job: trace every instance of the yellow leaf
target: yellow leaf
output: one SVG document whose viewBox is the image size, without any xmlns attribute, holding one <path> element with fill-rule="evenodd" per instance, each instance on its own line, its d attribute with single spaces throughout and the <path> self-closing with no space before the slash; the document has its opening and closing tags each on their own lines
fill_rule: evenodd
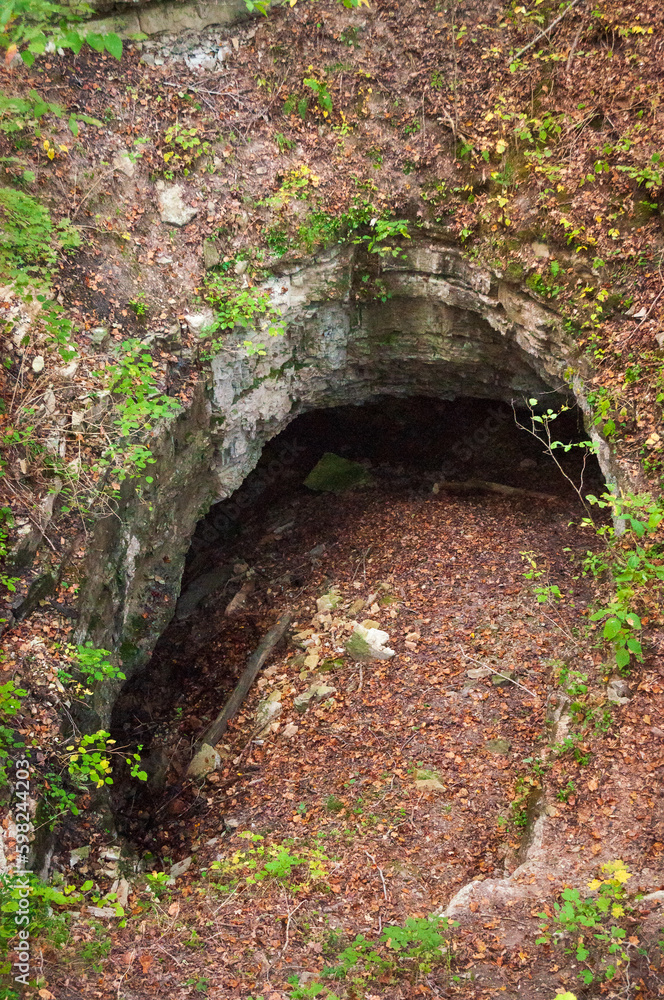
<svg viewBox="0 0 664 1000">
<path fill-rule="evenodd" d="M 623 907 L 618 904 L 614 904 L 611 910 L 613 917 L 617 918 L 624 915 L 625 911 Z"/>
<path fill-rule="evenodd" d="M 47 155 L 50 160 L 53 160 L 55 156 L 55 150 L 49 148 L 47 151 Z"/>
<path fill-rule="evenodd" d="M 588 882 L 588 888 L 593 891 L 595 891 L 601 887 L 602 881 L 597 879 L 593 879 L 589 884 Z"/>
<path fill-rule="evenodd" d="M 17 45 L 13 44 L 8 47 L 5 57 L 5 65 L 9 66 L 12 61 L 18 50 Z M 41 990 L 40 993 L 41 996 Z"/>
<path fill-rule="evenodd" d="M 499 139 L 496 144 L 496 153 L 502 154 L 507 148 L 507 142 L 503 139 Z"/>
</svg>

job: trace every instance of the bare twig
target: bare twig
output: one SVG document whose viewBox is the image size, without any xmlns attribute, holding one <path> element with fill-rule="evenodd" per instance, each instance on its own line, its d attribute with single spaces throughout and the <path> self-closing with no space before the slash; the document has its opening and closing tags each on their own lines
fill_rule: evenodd
<svg viewBox="0 0 664 1000">
<path fill-rule="evenodd" d="M 537 35 L 525 46 L 516 53 L 513 57 L 513 61 L 517 60 L 520 56 L 534 45 L 538 41 L 549 33 L 566 15 L 570 11 L 581 1 L 579 0 L 572 0 L 572 3 L 555 20 Z"/>
<path fill-rule="evenodd" d="M 464 650 L 459 646 L 459 650 L 465 658 L 481 667 L 485 667 L 491 671 L 491 673 L 501 677 L 525 691 L 535 699 L 539 701 L 541 700 L 538 694 L 514 679 L 508 675 L 504 674 L 466 654 Z"/>
<path fill-rule="evenodd" d="M 383 874 L 382 869 L 378 865 L 375 857 L 368 853 L 365 849 L 364 854 L 372 861 L 376 868 L 380 876 L 382 884 L 384 896 L 385 900 L 388 901 L 388 897 L 385 880 Z"/>
<path fill-rule="evenodd" d="M 291 921 L 292 917 L 295 913 L 303 904 L 306 900 L 302 899 L 293 910 L 288 909 L 288 915 L 287 919 L 285 937 L 285 942 L 282 951 L 282 956 L 284 955 L 287 949 L 289 942 L 289 933 Z"/>
</svg>

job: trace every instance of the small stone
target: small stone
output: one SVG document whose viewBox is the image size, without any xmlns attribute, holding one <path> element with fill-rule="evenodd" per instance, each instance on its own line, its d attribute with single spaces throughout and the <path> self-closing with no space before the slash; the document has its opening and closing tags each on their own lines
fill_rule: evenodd
<svg viewBox="0 0 664 1000">
<path fill-rule="evenodd" d="M 95 346 L 103 347 L 108 342 L 110 335 L 108 328 L 102 326 L 91 328 L 90 335 L 90 340 Z"/>
<path fill-rule="evenodd" d="M 55 394 L 52 389 L 48 389 L 44 394 L 43 398 L 45 410 L 48 415 L 52 415 L 56 409 L 56 399 Z"/>
<path fill-rule="evenodd" d="M 319 682 L 310 686 L 306 691 L 299 695 L 294 700 L 294 707 L 299 714 L 304 714 L 309 706 L 310 702 L 315 701 L 321 702 L 336 692 L 336 689 L 323 683 Z"/>
<path fill-rule="evenodd" d="M 208 744 L 203 744 L 201 748 L 193 758 L 187 770 L 187 776 L 193 778 L 203 777 L 218 768 L 221 763 L 221 758 L 219 754 L 213 747 Z"/>
<path fill-rule="evenodd" d="M 181 184 L 166 185 L 163 181 L 157 181 L 155 186 L 161 222 L 179 227 L 187 225 L 198 213 L 198 208 L 187 204 L 183 199 L 183 189 Z"/>
<path fill-rule="evenodd" d="M 446 787 L 441 781 L 437 772 L 427 769 L 416 769 L 414 783 L 416 788 L 422 791 L 445 791 Z"/>
<path fill-rule="evenodd" d="M 501 686 L 510 683 L 512 671 L 506 669 L 501 673 L 505 675 L 504 676 L 494 673 L 492 675 L 492 684 L 495 686 Z"/>
<path fill-rule="evenodd" d="M 219 251 L 214 243 L 208 240 L 204 243 L 203 252 L 203 256 L 204 266 L 206 270 L 210 270 L 219 264 L 221 259 Z"/>
<path fill-rule="evenodd" d="M 497 738 L 486 741 L 485 747 L 488 752 L 495 755 L 506 755 L 509 751 L 510 747 L 510 743 L 507 739 L 501 738 Z"/>
<path fill-rule="evenodd" d="M 193 858 L 190 856 L 171 866 L 169 883 L 175 880 L 186 872 L 192 864 Z"/>
<path fill-rule="evenodd" d="M 256 711 L 256 726 L 258 730 L 257 736 L 262 736 L 267 732 L 274 721 L 280 716 L 282 711 L 281 691 L 273 691 L 267 698 L 262 700 L 259 704 Z"/>
<path fill-rule="evenodd" d="M 129 882 L 124 878 L 120 878 L 116 891 L 117 897 L 116 901 L 123 908 L 127 906 L 130 889 L 131 888 Z"/>
<path fill-rule="evenodd" d="M 284 728 L 282 734 L 285 738 L 289 739 L 295 736 L 299 728 L 297 724 L 293 723 L 288 723 Z"/>
<path fill-rule="evenodd" d="M 362 464 L 350 461 L 327 451 L 304 481 L 304 485 L 314 491 L 341 493 L 353 488 L 374 485 L 374 481 Z"/>
<path fill-rule="evenodd" d="M 356 598 L 351 604 L 348 610 L 349 617 L 354 617 L 364 608 L 365 604 L 365 600 L 362 598 Z"/>
<path fill-rule="evenodd" d="M 57 374 L 62 378 L 72 378 L 76 372 L 78 368 L 78 362 L 74 360 L 67 364 L 57 369 Z"/>
<path fill-rule="evenodd" d="M 446 791 L 446 787 L 436 778 L 427 778 L 423 779 L 416 779 L 414 783 L 417 790 L 424 791 L 430 791 L 439 792 Z"/>
<path fill-rule="evenodd" d="M 91 850 L 90 845 L 84 845 L 75 849 L 70 852 L 69 864 L 73 869 L 79 862 L 88 858 Z"/>
<path fill-rule="evenodd" d="M 318 613 L 327 613 L 337 608 L 341 602 L 341 597 L 336 593 L 335 594 L 332 590 L 316 600 Z"/>
<path fill-rule="evenodd" d="M 531 248 L 535 256 L 539 258 L 550 258 L 550 252 L 546 244 L 539 242 L 531 242 Z"/>
<path fill-rule="evenodd" d="M 249 264 L 248 260 L 239 260 L 235 262 L 233 270 L 236 275 L 240 276 L 246 273 Z"/>
<path fill-rule="evenodd" d="M 40 355 L 36 355 L 32 362 L 32 371 L 38 374 L 43 371 L 45 362 L 44 361 L 44 357 Z"/>
<path fill-rule="evenodd" d="M 95 917 L 105 919 L 115 917 L 119 915 L 116 911 L 114 907 L 104 907 L 88 906 L 87 909 L 88 913 Z"/>
<path fill-rule="evenodd" d="M 194 334 L 200 334 L 206 326 L 212 325 L 214 319 L 214 315 L 211 310 L 205 310 L 194 314 L 185 314 L 184 320 L 190 332 Z"/>
<path fill-rule="evenodd" d="M 115 169 L 121 172 L 129 178 L 134 176 L 136 169 L 135 163 L 128 151 L 124 151 L 117 154 L 113 159 L 112 164 Z"/>
<path fill-rule="evenodd" d="M 466 671 L 467 676 L 473 680 L 477 680 L 485 678 L 492 675 L 493 671 L 489 667 L 484 666 L 476 668 L 472 668 Z"/>
<path fill-rule="evenodd" d="M 631 691 L 626 681 L 622 678 L 618 676 L 614 676 L 609 681 L 607 688 L 607 699 L 613 703 L 620 705 L 625 705 L 629 703 L 631 699 Z"/>
</svg>

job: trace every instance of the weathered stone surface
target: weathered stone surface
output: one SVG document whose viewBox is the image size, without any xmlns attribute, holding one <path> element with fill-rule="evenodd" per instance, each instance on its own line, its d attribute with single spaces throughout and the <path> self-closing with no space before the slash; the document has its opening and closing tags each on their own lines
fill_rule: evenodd
<svg viewBox="0 0 664 1000">
<path fill-rule="evenodd" d="M 314 491 L 341 493 L 353 488 L 372 485 L 373 480 L 363 465 L 346 459 L 327 451 L 304 481 L 304 485 Z"/>
<path fill-rule="evenodd" d="M 322 701 L 329 697 L 336 692 L 335 688 L 320 682 L 318 682 L 311 685 L 306 691 L 299 695 L 294 700 L 294 707 L 298 713 L 304 714 L 312 701 Z"/>
<path fill-rule="evenodd" d="M 458 395 L 507 400 L 546 391 L 551 407 L 573 396 L 590 413 L 582 382 L 577 379 L 571 392 L 563 375 L 576 356 L 555 313 L 529 296 L 528 291 L 469 261 L 458 247 L 440 243 L 424 234 L 405 252 L 406 260 L 386 261 L 384 277 L 391 299 L 357 304 L 352 290 L 363 265 L 356 261 L 357 247 L 339 245 L 307 262 L 275 264 L 275 277 L 266 283 L 288 329 L 284 337 L 266 337 L 257 331 L 252 335 L 265 345 L 266 355 L 248 358 L 242 344 L 251 330 L 226 331 L 223 351 L 212 360 L 209 390 L 201 383 L 190 406 L 175 420 L 163 426 L 151 443 L 153 484 L 145 502 L 134 497 L 130 481 L 124 484 L 119 518 L 101 519 L 88 548 L 76 641 L 92 640 L 96 646 L 117 650 L 127 675 L 144 663 L 175 609 L 184 561 L 196 524 L 214 502 L 230 497 L 257 463 L 264 444 L 281 432 L 298 413 L 316 408 L 361 403 L 378 395 L 423 395 L 451 399 Z M 600 446 L 599 461 L 609 482 L 623 481 L 630 488 L 624 472 L 615 467 L 608 444 L 590 427 Z M 115 689 L 108 683 L 94 698 L 100 729 L 107 720 Z M 189 329 L 199 332 L 212 314 L 203 313 L 187 316 Z M 159 587 L 163 600 L 154 601 L 155 576 L 165 580 Z"/>
<path fill-rule="evenodd" d="M 157 181 L 155 185 L 161 222 L 181 227 L 189 223 L 198 213 L 198 208 L 186 203 L 184 199 L 184 191 L 181 184 L 167 184 L 162 181 Z"/>
<path fill-rule="evenodd" d="M 374 660 L 387 660 L 395 656 L 395 651 L 385 645 L 389 640 L 389 633 L 373 627 L 368 628 L 363 625 L 357 624 L 345 647 L 348 654 L 357 662 L 370 662 Z"/>
<path fill-rule="evenodd" d="M 126 150 L 117 154 L 113 159 L 112 164 L 115 169 L 120 171 L 129 178 L 133 177 L 136 171 L 136 166 L 130 155 Z"/>
<path fill-rule="evenodd" d="M 218 768 L 221 762 L 221 758 L 218 752 L 211 746 L 207 744 L 203 744 L 201 748 L 194 757 L 189 765 L 187 772 L 187 776 L 191 778 L 196 778 L 203 777 Z"/>
<path fill-rule="evenodd" d="M 628 704 L 631 699 L 631 691 L 629 685 L 625 679 L 618 676 L 611 677 L 607 686 L 607 699 L 615 704 L 624 705 Z"/>
<path fill-rule="evenodd" d="M 269 729 L 273 722 L 281 715 L 282 711 L 281 692 L 277 690 L 270 693 L 268 697 L 262 700 L 257 707 L 256 716 L 257 735 L 262 737 Z"/>
<path fill-rule="evenodd" d="M 158 0 L 141 0 L 137 3 L 132 0 L 120 0 L 115 4 L 93 0 L 91 7 L 101 12 L 116 8 L 111 15 L 93 19 L 89 23 L 89 30 L 101 33 L 112 31 L 125 38 L 141 33 L 151 36 L 165 32 L 179 33 L 188 30 L 200 30 L 213 25 L 230 25 L 247 19 L 251 16 L 248 11 L 244 0 L 211 0 L 207 2 L 182 3 L 170 2 L 165 3 Z"/>
<path fill-rule="evenodd" d="M 316 600 L 318 613 L 327 613 L 335 609 L 340 605 L 341 601 L 340 595 L 332 591 L 331 591 Z"/>
</svg>

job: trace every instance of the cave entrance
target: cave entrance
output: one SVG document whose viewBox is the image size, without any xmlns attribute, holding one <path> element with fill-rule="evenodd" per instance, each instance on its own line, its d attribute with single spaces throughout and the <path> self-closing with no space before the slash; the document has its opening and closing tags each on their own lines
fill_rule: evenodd
<svg viewBox="0 0 664 1000">
<path fill-rule="evenodd" d="M 582 513 L 577 497 L 539 441 L 518 428 L 512 407 L 501 400 L 378 397 L 362 404 L 303 412 L 265 446 L 257 466 L 231 498 L 215 506 L 197 527 L 188 556 L 175 617 L 160 639 L 146 668 L 127 682 L 114 708 L 111 733 L 120 745 L 142 746 L 149 785 L 114 785 L 116 814 L 120 830 L 155 853 L 190 852 L 205 834 L 211 841 L 229 823 L 252 826 L 253 785 L 263 782 L 266 749 L 295 739 L 307 724 L 298 720 L 257 731 L 255 703 L 279 681 L 283 705 L 314 677 L 346 699 L 357 693 L 359 718 L 376 711 L 381 696 L 371 693 L 374 673 L 396 689 L 407 674 L 402 704 L 407 735 L 382 749 L 397 763 L 405 757 L 400 745 L 410 736 L 410 752 L 440 777 L 443 771 L 437 750 L 411 728 L 465 712 L 486 738 L 501 739 L 500 726 L 511 715 L 530 718 L 532 708 L 516 686 L 487 688 L 486 673 L 478 691 L 467 696 L 467 668 L 491 662 L 526 685 L 558 648 L 561 635 L 535 618 L 535 600 L 524 579 L 522 552 L 533 552 L 551 581 L 563 587 L 571 573 L 562 549 L 572 544 L 568 522 Z M 299 639 L 281 647 L 223 742 L 221 771 L 209 778 L 204 792 L 184 779 L 193 744 L 227 699 L 249 654 L 284 609 L 293 609 Z M 343 654 L 349 621 L 375 620 L 389 635 L 398 655 L 363 671 Z M 372 484 L 340 494 L 313 491 L 302 484 L 311 470 L 329 452 L 364 466 Z M 583 470 L 588 491 L 602 491 L 603 480 L 595 458 L 585 461 L 580 448 L 562 455 L 569 475 L 577 482 Z M 574 407 L 559 417 L 555 429 L 560 440 L 577 443 L 585 438 L 581 413 Z M 323 774 L 293 794 L 319 801 L 343 798 L 337 782 L 327 787 Z M 522 494 L 500 495 L 475 487 L 448 492 L 444 482 L 465 484 L 476 479 L 519 489 Z M 328 621 L 319 621 L 317 599 L 327 592 L 339 593 L 341 610 Z M 354 772 L 363 736 L 352 751 L 321 723 L 335 753 L 344 751 Z M 526 631 L 541 632 L 534 646 L 525 639 Z M 438 696 L 439 686 L 447 684 L 450 702 Z M 491 800 L 496 809 L 505 793 L 497 790 Z M 514 633 L 515 653 L 510 655 L 507 634 Z M 528 410 L 516 410 L 521 423 L 527 422 Z M 488 870 L 499 863 L 492 847 Z M 266 812 L 278 824 L 273 804 Z"/>
</svg>

